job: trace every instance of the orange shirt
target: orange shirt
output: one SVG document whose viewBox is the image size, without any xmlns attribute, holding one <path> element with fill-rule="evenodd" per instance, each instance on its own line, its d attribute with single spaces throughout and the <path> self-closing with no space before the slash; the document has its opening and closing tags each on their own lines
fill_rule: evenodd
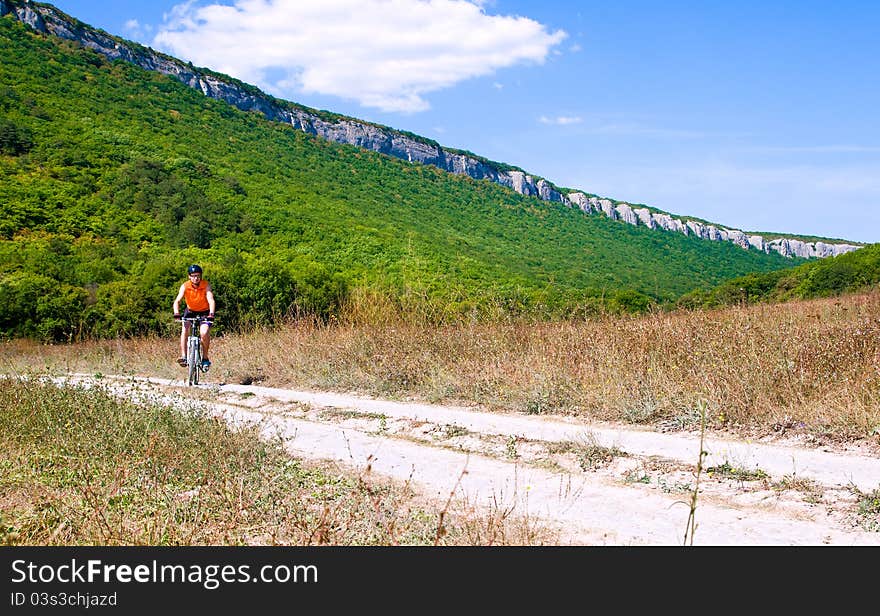
<svg viewBox="0 0 880 616">
<path fill-rule="evenodd" d="M 209 305 L 206 297 L 209 286 L 208 282 L 203 278 L 198 286 L 193 285 L 192 280 L 187 280 L 184 284 L 184 295 L 186 306 L 193 311 L 205 311 L 209 310 Z"/>
</svg>

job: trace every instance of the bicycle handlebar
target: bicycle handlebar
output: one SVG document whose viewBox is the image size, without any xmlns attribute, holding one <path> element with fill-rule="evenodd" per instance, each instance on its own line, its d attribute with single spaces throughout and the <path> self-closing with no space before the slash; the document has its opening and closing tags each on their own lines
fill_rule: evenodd
<svg viewBox="0 0 880 616">
<path fill-rule="evenodd" d="M 213 324 L 214 318 L 209 317 L 205 316 L 198 316 L 196 317 L 181 317 L 179 321 L 186 321 L 194 323 L 200 323 L 204 322 Z"/>
</svg>

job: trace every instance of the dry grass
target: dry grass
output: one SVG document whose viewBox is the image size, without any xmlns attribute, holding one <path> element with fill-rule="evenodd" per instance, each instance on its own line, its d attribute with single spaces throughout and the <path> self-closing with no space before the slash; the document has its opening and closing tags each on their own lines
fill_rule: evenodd
<svg viewBox="0 0 880 616">
<path fill-rule="evenodd" d="M 874 436 L 880 431 L 880 291 L 838 298 L 708 311 L 682 311 L 577 322 L 466 324 L 432 327 L 404 321 L 383 325 L 337 324 L 325 327 L 304 320 L 277 329 L 222 336 L 215 341 L 213 378 L 233 382 L 357 392 L 390 397 L 411 397 L 434 402 L 474 402 L 502 412 L 571 414 L 591 419 L 639 424 L 663 424 L 665 428 L 698 429 L 700 420 L 694 410 L 702 399 L 708 403 L 708 427 L 742 433 L 796 431 L 843 441 Z M 181 374 L 174 361 L 177 340 L 159 338 L 94 342 L 70 346 L 40 346 L 21 341 L 4 344 L 0 350 L 6 370 L 129 373 L 170 377 Z"/>
</svg>

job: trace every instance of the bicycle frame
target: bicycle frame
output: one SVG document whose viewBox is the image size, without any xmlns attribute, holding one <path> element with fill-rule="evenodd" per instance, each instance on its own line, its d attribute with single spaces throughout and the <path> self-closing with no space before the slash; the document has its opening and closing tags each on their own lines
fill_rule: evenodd
<svg viewBox="0 0 880 616">
<path fill-rule="evenodd" d="M 202 323 L 208 321 L 203 317 L 186 317 L 181 320 L 190 323 L 190 328 L 187 340 L 187 354 L 186 354 L 188 374 L 187 385 L 197 385 L 199 381 L 202 359 L 200 327 Z"/>
</svg>

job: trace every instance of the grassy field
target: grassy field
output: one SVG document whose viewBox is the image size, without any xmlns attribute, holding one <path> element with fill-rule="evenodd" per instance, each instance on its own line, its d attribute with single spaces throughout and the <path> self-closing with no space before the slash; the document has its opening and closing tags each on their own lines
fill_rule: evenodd
<svg viewBox="0 0 880 616">
<path fill-rule="evenodd" d="M 563 415 L 676 430 L 699 430 L 701 407 L 708 410 L 708 429 L 744 437 L 794 432 L 816 442 L 880 440 L 880 290 L 834 298 L 708 311 L 660 312 L 647 316 L 544 323 L 477 323 L 438 329 L 400 321 L 378 326 L 352 322 L 323 326 L 299 321 L 276 329 L 218 337 L 213 344 L 211 380 L 283 387 L 325 389 L 448 403 L 476 402 L 498 412 Z M 338 468 L 288 460 L 277 444 L 261 443 L 252 432 L 234 433 L 206 417 L 180 416 L 161 406 L 136 410 L 97 392 L 72 392 L 7 380 L 2 382 L 2 535 L 7 543 L 123 544 L 530 544 L 553 543 L 552 533 L 501 512 L 481 516 L 454 502 L 441 509 L 420 501 L 412 490 Z M 48 346 L 17 340 L 1 345 L 3 372 L 28 375 L 76 372 L 179 377 L 176 336 L 169 330 L 169 337 Z"/>
</svg>

